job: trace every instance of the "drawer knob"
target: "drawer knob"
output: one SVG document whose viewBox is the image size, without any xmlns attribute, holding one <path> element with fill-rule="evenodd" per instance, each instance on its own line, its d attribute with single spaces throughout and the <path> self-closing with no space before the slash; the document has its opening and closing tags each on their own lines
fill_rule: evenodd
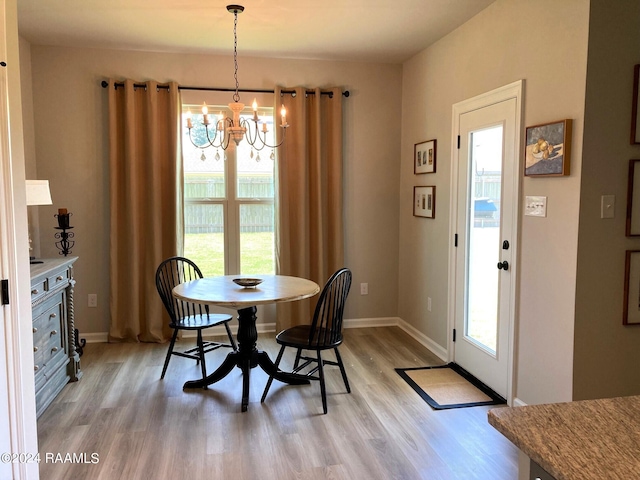
<svg viewBox="0 0 640 480">
<path fill-rule="evenodd" d="M 60 281 L 64 279 L 63 278 L 62 276 L 57 276 L 56 279 L 56 281 Z"/>
<path fill-rule="evenodd" d="M 58 347 L 54 347 L 50 350 L 53 352 L 57 352 L 59 349 Z"/>
<path fill-rule="evenodd" d="M 53 336 L 58 334 L 57 330 L 52 330 L 50 334 L 52 336 Z"/>
<path fill-rule="evenodd" d="M 33 326 L 32 332 L 35 333 L 38 331 L 38 328 L 34 327 Z"/>
<path fill-rule="evenodd" d="M 35 346 L 33 350 L 35 351 L 33 352 L 37 352 L 39 349 L 39 347 Z"/>
<path fill-rule="evenodd" d="M 39 290 L 37 289 L 33 289 L 31 292 L 32 295 L 37 295 L 39 292 Z"/>
<path fill-rule="evenodd" d="M 50 313 L 50 318 L 56 318 L 57 316 L 57 314 L 56 313 L 52 313 L 51 315 Z"/>
<path fill-rule="evenodd" d="M 38 371 L 40 367 L 37 365 L 34 366 L 34 371 Z"/>
</svg>

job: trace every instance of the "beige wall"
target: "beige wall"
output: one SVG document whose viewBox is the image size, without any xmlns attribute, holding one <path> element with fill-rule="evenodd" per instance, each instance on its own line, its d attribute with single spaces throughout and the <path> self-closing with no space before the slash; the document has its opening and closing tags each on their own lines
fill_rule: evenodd
<svg viewBox="0 0 640 480">
<path fill-rule="evenodd" d="M 586 97 L 584 146 L 580 214 L 575 334 L 574 381 L 574 399 L 583 399 L 635 394 L 640 393 L 640 328 L 622 326 L 625 250 L 640 250 L 640 239 L 625 237 L 626 200 L 629 159 L 640 159 L 640 146 L 629 143 L 632 98 L 633 66 L 640 63 L 640 4 L 635 0 L 621 0 L 614 2 L 603 0 L 592 0 Z M 601 195 L 615 194 L 615 219 L 600 219 Z"/>
<path fill-rule="evenodd" d="M 525 80 L 524 125 L 532 125 L 568 118 L 574 121 L 572 176 L 560 178 L 524 178 L 520 195 L 543 195 L 548 197 L 547 218 L 521 217 L 519 306 L 516 320 L 517 370 L 516 397 L 527 403 L 571 400 L 572 391 L 574 307 L 584 104 L 588 25 L 588 2 L 584 0 L 498 0 L 473 19 L 404 64 L 400 202 L 400 265 L 399 316 L 445 349 L 448 339 L 447 322 L 450 180 L 452 104 L 521 79 Z M 438 139 L 437 174 L 413 176 L 413 144 L 432 138 Z M 437 212 L 434 221 L 412 217 L 412 186 L 436 184 Z M 427 297 L 432 297 L 432 312 L 427 312 Z"/>
<path fill-rule="evenodd" d="M 76 264 L 76 323 L 82 333 L 106 332 L 108 328 L 109 262 L 109 218 L 106 90 L 100 87 L 100 81 L 109 77 L 165 81 L 174 80 L 183 85 L 233 87 L 233 65 L 231 57 L 169 54 L 51 47 L 31 45 L 37 172 L 40 178 L 49 179 L 54 206 L 40 208 L 40 235 L 42 256 L 57 256 L 53 238 L 54 215 L 61 206 L 71 211 L 76 243 L 72 252 L 81 258 Z M 273 88 L 276 83 L 288 86 L 320 86 L 341 85 L 352 94 L 344 100 L 345 122 L 345 179 L 346 265 L 354 271 L 354 283 L 347 307 L 346 318 L 397 317 L 398 197 L 399 167 L 401 66 L 397 65 L 245 58 L 239 53 L 239 77 L 241 88 Z M 98 309 L 87 309 L 87 293 L 98 293 Z M 360 296 L 360 282 L 369 282 L 369 296 Z"/>
</svg>

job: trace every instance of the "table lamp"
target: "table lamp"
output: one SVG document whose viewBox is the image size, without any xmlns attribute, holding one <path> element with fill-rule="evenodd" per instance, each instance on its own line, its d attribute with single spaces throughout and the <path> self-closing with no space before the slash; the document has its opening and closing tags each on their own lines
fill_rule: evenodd
<svg viewBox="0 0 640 480">
<path fill-rule="evenodd" d="M 50 205 L 53 203 L 51 198 L 48 180 L 26 180 L 26 202 L 27 206 Z M 43 263 L 42 261 L 35 260 L 35 257 L 30 256 L 30 264 Z M 30 232 L 29 230 L 29 250 L 32 251 Z"/>
</svg>

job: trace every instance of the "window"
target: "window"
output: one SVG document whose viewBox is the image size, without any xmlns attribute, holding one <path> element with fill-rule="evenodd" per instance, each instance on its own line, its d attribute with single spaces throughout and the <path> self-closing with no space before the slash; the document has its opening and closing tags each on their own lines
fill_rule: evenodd
<svg viewBox="0 0 640 480">
<path fill-rule="evenodd" d="M 246 275 L 275 272 L 274 237 L 274 152 L 267 147 L 260 151 L 255 150 L 245 139 L 237 147 L 233 141 L 227 150 L 211 147 L 200 149 L 194 146 L 189 138 L 188 130 L 184 127 L 182 142 L 184 165 L 184 219 L 185 225 L 184 254 L 198 265 L 205 276 L 232 274 Z M 182 103 L 183 125 L 186 125 L 186 115 L 190 110 L 193 127 L 192 134 L 194 142 L 200 145 L 207 143 L 201 110 L 203 99 L 208 104 L 211 122 L 220 111 L 225 115 L 230 114 L 227 104 L 232 101 L 230 92 L 215 92 L 188 91 L 182 93 Z M 273 144 L 273 107 L 263 107 L 258 110 L 261 121 L 268 122 L 269 136 L 268 142 Z M 272 100 L 268 95 L 258 99 L 259 105 L 270 105 Z M 248 107 L 245 111 L 247 119 L 252 116 L 250 102 L 243 98 Z"/>
</svg>

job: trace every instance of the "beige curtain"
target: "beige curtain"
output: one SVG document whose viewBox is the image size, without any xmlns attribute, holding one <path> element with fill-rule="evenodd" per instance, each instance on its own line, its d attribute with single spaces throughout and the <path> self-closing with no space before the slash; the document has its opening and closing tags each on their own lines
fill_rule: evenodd
<svg viewBox="0 0 640 480">
<path fill-rule="evenodd" d="M 305 88 L 291 89 L 280 87 L 276 89 L 277 113 L 282 102 L 287 110 L 287 120 L 291 125 L 286 133 L 286 142 L 279 148 L 277 166 L 277 192 L 276 269 L 279 274 L 303 277 L 315 281 L 322 287 L 333 272 L 344 265 L 343 202 L 343 145 L 342 122 L 342 88 L 323 89 L 332 94 L 322 94 L 320 89 L 313 90 L 313 94 L 307 94 Z M 308 300 L 278 304 L 276 326 L 278 331 L 291 326 L 309 322 L 318 297 Z M 286 93 L 281 96 L 281 90 L 295 90 L 296 96 Z"/>
<path fill-rule="evenodd" d="M 146 82 L 143 88 L 131 80 L 126 80 L 123 87 L 114 88 L 115 80 L 109 80 L 110 214 L 110 301 L 111 321 L 109 335 L 110 341 L 162 342 L 171 336 L 167 317 L 155 287 L 155 270 L 162 260 L 178 253 L 181 235 L 180 178 L 182 170 L 179 153 L 179 118 L 180 106 L 178 84 L 171 83 L 160 88 L 155 81 Z"/>
</svg>

